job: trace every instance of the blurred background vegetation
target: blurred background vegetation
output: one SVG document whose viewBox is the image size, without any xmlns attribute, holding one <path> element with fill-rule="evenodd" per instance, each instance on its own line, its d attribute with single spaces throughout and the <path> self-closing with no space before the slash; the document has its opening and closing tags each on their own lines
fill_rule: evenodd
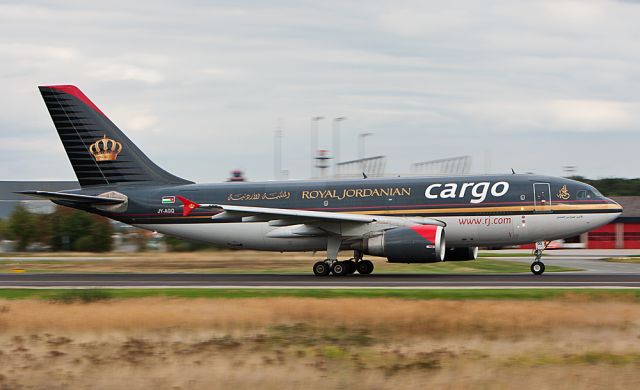
<svg viewBox="0 0 640 390">
<path fill-rule="evenodd" d="M 214 248 L 207 244 L 185 240 L 173 237 L 167 237 L 132 227 L 115 224 L 109 219 L 82 211 L 57 205 L 52 213 L 47 214 L 31 212 L 23 205 L 18 205 L 8 219 L 0 219 L 0 241 L 7 240 L 12 242 L 11 251 L 68 251 L 91 252 L 106 252 L 114 250 L 129 251 L 161 250 L 172 251 L 190 251 Z"/>
<path fill-rule="evenodd" d="M 18 205 L 8 219 L 2 223 L 1 233 L 3 239 L 13 240 L 16 250 L 23 251 L 37 244 L 44 246 L 53 251 L 63 250 L 68 251 L 105 252 L 112 250 L 112 237 L 114 229 L 110 221 L 106 218 L 84 212 L 63 207 L 56 207 L 52 214 L 41 214 L 29 212 L 23 205 Z"/>
<path fill-rule="evenodd" d="M 591 185 L 598 189 L 603 194 L 606 196 L 636 196 L 640 195 L 640 178 L 629 179 L 619 178 L 588 179 L 580 176 L 574 176 L 569 179 L 577 180 Z"/>
</svg>

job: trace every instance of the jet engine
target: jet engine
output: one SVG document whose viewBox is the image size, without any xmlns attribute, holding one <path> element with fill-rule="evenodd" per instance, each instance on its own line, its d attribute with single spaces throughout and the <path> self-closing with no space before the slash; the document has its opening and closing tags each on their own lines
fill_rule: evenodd
<svg viewBox="0 0 640 390">
<path fill-rule="evenodd" d="M 375 236 L 364 239 L 363 244 L 363 253 L 371 255 L 385 257 L 392 263 L 426 263 L 443 261 L 445 253 L 445 232 L 443 227 L 432 225 L 414 225 L 416 226 L 394 228 L 383 232 Z"/>
<path fill-rule="evenodd" d="M 446 250 L 445 257 L 444 261 L 463 261 L 476 260 L 478 255 L 478 247 L 454 247 L 452 248 L 447 248 Z"/>
</svg>

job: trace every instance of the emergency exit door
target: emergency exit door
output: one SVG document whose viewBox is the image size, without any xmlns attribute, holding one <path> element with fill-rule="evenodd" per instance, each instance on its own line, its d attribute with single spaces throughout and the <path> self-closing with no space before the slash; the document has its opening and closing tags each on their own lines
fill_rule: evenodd
<svg viewBox="0 0 640 390">
<path fill-rule="evenodd" d="M 534 212 L 551 212 L 551 202 L 550 183 L 533 183 L 534 197 Z"/>
</svg>

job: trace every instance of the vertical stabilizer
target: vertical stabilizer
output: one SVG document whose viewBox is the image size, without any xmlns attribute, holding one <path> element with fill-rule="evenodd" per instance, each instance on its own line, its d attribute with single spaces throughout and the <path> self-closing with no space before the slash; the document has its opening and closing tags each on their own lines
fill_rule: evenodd
<svg viewBox="0 0 640 390">
<path fill-rule="evenodd" d="M 166 184 L 185 184 L 192 183 L 167 172 L 156 165 L 136 147 L 112 121 L 75 86 L 67 85 L 38 87 L 41 93 L 81 187 L 133 183 Z"/>
</svg>

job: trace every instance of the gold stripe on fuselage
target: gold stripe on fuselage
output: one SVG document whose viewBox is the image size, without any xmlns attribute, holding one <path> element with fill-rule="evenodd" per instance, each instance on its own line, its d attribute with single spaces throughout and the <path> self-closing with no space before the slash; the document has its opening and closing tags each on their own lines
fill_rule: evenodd
<svg viewBox="0 0 640 390">
<path fill-rule="evenodd" d="M 392 215 L 397 214 L 445 214 L 456 213 L 462 215 L 466 213 L 494 213 L 509 212 L 513 213 L 534 211 L 543 212 L 581 211 L 589 212 L 593 211 L 620 210 L 620 206 L 614 204 L 604 203 L 602 204 L 556 204 L 549 206 L 513 206 L 491 207 L 472 207 L 413 209 L 379 210 L 371 211 L 353 211 L 350 213 L 359 214 Z"/>
<path fill-rule="evenodd" d="M 336 214 L 356 214 L 379 215 L 433 214 L 455 214 L 464 215 L 467 213 L 502 213 L 507 212 L 512 213 L 537 211 L 538 212 L 558 212 L 569 211 L 573 212 L 578 211 L 590 212 L 612 210 L 622 210 L 618 204 L 603 203 L 601 204 L 554 204 L 550 206 L 530 206 L 472 207 L 438 208 L 404 209 L 353 211 L 335 211 Z M 211 215 L 193 215 L 188 217 L 178 216 L 162 216 L 166 219 L 210 219 Z"/>
</svg>

